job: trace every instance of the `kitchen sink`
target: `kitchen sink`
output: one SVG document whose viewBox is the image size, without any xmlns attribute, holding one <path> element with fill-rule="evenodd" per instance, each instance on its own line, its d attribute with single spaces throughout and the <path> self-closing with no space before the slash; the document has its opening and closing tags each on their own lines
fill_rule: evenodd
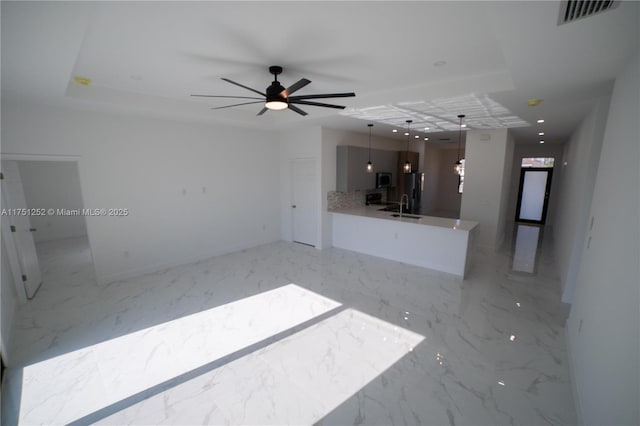
<svg viewBox="0 0 640 426">
<path fill-rule="evenodd" d="M 419 216 L 407 215 L 405 214 L 401 215 L 397 213 L 390 215 L 393 217 L 399 217 L 413 219 L 421 219 L 421 217 Z"/>
</svg>

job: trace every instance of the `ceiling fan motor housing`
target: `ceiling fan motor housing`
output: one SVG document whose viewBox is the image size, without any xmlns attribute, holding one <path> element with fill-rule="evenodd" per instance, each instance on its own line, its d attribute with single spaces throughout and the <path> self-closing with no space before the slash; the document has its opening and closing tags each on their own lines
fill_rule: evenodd
<svg viewBox="0 0 640 426">
<path fill-rule="evenodd" d="M 288 102 L 286 97 L 280 95 L 285 89 L 276 79 L 266 90 L 267 102 L 272 101 L 277 101 Z"/>
<path fill-rule="evenodd" d="M 286 97 L 279 95 L 286 89 L 277 81 L 277 76 L 283 72 L 283 68 L 280 66 L 274 66 L 269 66 L 269 72 L 274 75 L 274 80 L 270 86 L 266 90 L 267 102 L 276 101 L 288 102 Z"/>
</svg>

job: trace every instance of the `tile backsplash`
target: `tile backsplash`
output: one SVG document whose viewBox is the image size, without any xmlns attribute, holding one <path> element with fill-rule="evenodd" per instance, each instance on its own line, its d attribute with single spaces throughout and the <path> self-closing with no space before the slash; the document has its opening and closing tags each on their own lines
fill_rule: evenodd
<svg viewBox="0 0 640 426">
<path fill-rule="evenodd" d="M 327 193 L 328 211 L 352 208 L 363 206 L 365 205 L 365 198 L 367 194 L 378 192 L 382 194 L 382 200 L 386 201 L 387 197 L 387 193 L 386 189 L 374 189 L 370 190 L 366 190 L 347 192 L 330 191 Z"/>
</svg>

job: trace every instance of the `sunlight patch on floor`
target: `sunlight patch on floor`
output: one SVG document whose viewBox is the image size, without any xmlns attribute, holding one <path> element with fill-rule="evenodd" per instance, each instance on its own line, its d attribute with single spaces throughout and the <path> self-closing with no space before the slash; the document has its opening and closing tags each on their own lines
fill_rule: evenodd
<svg viewBox="0 0 640 426">
<path fill-rule="evenodd" d="M 279 288 L 112 339 L 25 367 L 23 373 L 19 420 L 20 424 L 67 424 L 126 398 L 298 325 L 340 306 L 337 302 L 293 284 L 289 284 Z"/>
<path fill-rule="evenodd" d="M 248 355 L 138 403 L 100 421 L 96 424 L 223 424 L 248 425 L 315 424 L 403 357 L 408 355 L 425 337 L 352 309 L 346 309 L 322 321 Z"/>
</svg>

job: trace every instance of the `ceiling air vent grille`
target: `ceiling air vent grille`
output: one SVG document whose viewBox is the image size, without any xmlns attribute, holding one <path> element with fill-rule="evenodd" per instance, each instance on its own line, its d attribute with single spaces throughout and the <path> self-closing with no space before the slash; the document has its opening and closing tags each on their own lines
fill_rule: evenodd
<svg viewBox="0 0 640 426">
<path fill-rule="evenodd" d="M 565 0 L 561 1 L 558 25 L 563 24 L 587 17 L 609 10 L 616 8 L 619 4 L 621 0 Z"/>
</svg>

